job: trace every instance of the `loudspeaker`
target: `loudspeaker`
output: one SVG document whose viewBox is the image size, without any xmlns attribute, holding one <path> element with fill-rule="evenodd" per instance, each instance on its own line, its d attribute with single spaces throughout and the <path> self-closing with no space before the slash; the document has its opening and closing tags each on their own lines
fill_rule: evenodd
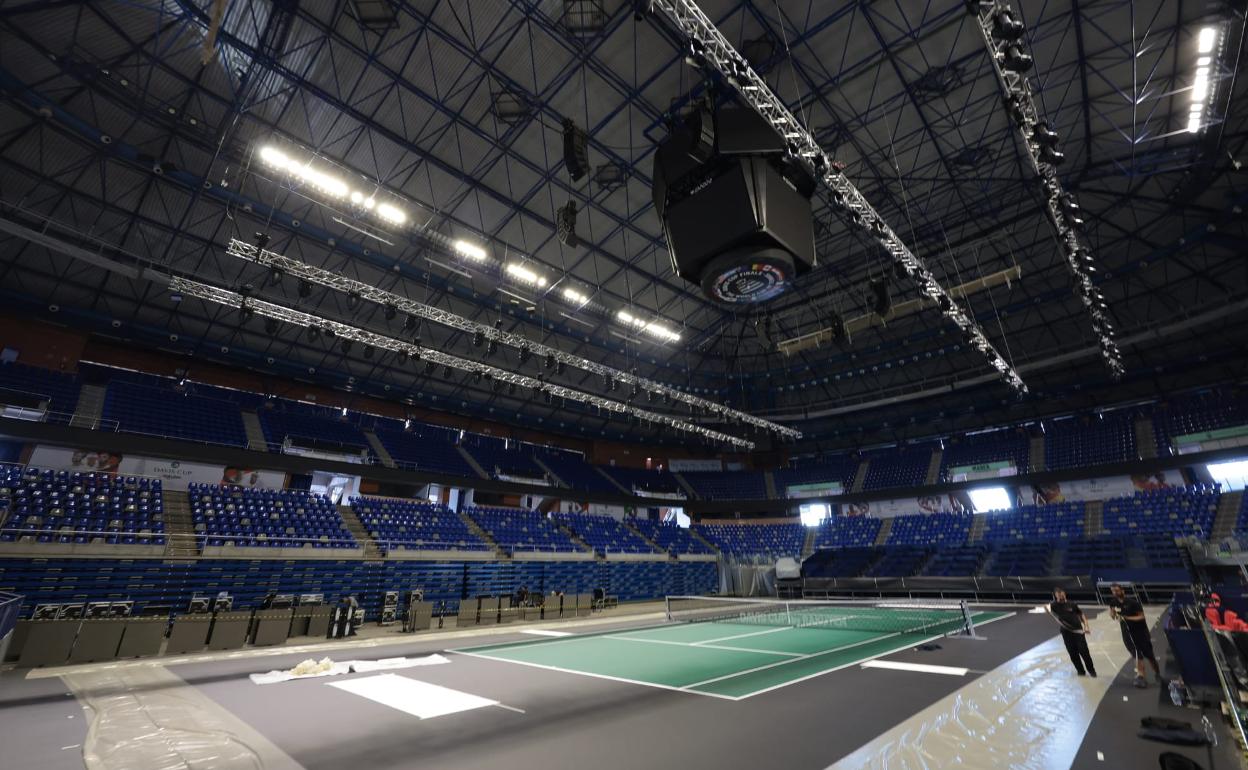
<svg viewBox="0 0 1248 770">
<path fill-rule="evenodd" d="M 872 282 L 871 289 L 874 295 L 873 310 L 876 314 L 882 318 L 888 315 L 892 309 L 891 287 L 887 279 L 882 279 Z"/>
<path fill-rule="evenodd" d="M 563 147 L 564 161 L 572 181 L 578 181 L 589 172 L 588 149 L 588 137 L 585 131 L 577 126 L 571 118 L 565 118 L 563 122 Z"/>
</svg>

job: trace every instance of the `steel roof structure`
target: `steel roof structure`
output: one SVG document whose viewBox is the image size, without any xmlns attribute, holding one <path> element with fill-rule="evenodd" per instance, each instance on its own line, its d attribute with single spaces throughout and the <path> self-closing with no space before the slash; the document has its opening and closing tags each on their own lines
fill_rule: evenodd
<svg viewBox="0 0 1248 770">
<path fill-rule="evenodd" d="M 552 369 L 505 346 L 491 354 L 460 328 L 407 318 L 324 285 L 305 286 L 227 253 L 229 243 L 266 234 L 268 250 L 602 366 L 681 390 L 800 432 L 799 448 L 849 447 L 1014 422 L 1244 378 L 1248 328 L 1246 235 L 1248 112 L 1240 69 L 1244 30 L 1243 2 L 1072 0 L 1018 4 L 1036 111 L 1061 138 L 1060 181 L 1082 206 L 1086 242 L 1126 371 L 1120 383 L 1109 378 L 1053 229 L 1034 167 L 1019 140 L 976 19 L 962 1 L 699 0 L 701 8 L 946 289 L 968 285 L 961 303 L 1030 389 L 1020 399 L 928 304 L 876 319 L 869 285 L 886 278 L 898 306 L 919 297 L 879 245 L 841 219 L 825 189 L 816 198 L 817 267 L 777 300 L 743 309 L 718 306 L 674 274 L 649 193 L 654 150 L 677 118 L 709 88 L 722 101 L 735 98 L 715 74 L 688 61 L 689 43 L 663 16 L 624 0 L 325 1 L 138 0 L 84 4 L 20 0 L 0 5 L 0 296 L 12 310 L 198 360 L 207 360 L 572 436 L 689 444 L 658 425 L 522 388 L 512 392 L 385 354 L 367 358 L 283 324 L 272 333 L 233 307 L 172 294 L 156 274 L 193 280 L 392 337 L 419 338 L 421 346 L 613 400 L 633 396 L 591 369 Z M 790 439 L 638 392 L 637 405 L 770 446 Z M 364 192 L 360 198 L 329 195 L 314 179 L 264 161 L 267 146 Z M 1189 132 L 1201 29 L 1216 29 L 1200 130 Z M 573 182 L 563 159 L 563 121 L 586 128 L 591 173 Z M 578 207 L 575 248 L 557 238 L 557 211 L 571 201 Z M 850 339 L 836 344 L 815 334 L 836 318 L 859 318 Z M 402 224 L 379 217 L 367 198 L 402 210 Z"/>
</svg>

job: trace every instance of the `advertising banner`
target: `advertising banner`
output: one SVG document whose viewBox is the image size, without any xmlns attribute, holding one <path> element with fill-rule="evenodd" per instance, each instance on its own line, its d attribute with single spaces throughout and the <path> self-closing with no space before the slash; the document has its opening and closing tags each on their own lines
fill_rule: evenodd
<svg viewBox="0 0 1248 770">
<path fill-rule="evenodd" d="M 803 499 L 823 497 L 839 496 L 843 490 L 842 484 L 838 482 L 813 482 L 808 483 L 788 485 L 786 489 L 786 497 L 793 499 Z"/>
<path fill-rule="evenodd" d="M 999 461 L 963 466 L 950 467 L 949 472 L 949 477 L 952 482 L 960 482 L 991 478 L 1003 478 L 1017 475 L 1017 469 L 1010 461 Z"/>
<path fill-rule="evenodd" d="M 1171 469 L 1145 474 L 1097 478 L 1084 480 L 1039 483 L 1032 486 L 1030 502 L 1038 505 L 1068 501 L 1099 500 L 1131 496 L 1138 491 L 1159 489 L 1184 485 L 1184 480 L 1179 470 Z"/>
<path fill-rule="evenodd" d="M 920 497 L 866 502 L 848 503 L 839 505 L 841 515 L 870 515 L 882 518 L 890 518 L 898 516 L 925 513 L 953 512 L 962 510 L 964 505 L 953 495 L 930 495 Z"/>
<path fill-rule="evenodd" d="M 227 484 L 242 486 L 281 489 L 285 484 L 286 476 L 284 472 L 279 472 L 129 455 L 104 451 L 97 451 L 37 445 L 29 460 L 29 464 L 36 467 L 87 473 L 91 472 L 152 477 L 160 479 L 166 488 L 184 491 L 190 483 Z"/>
<path fill-rule="evenodd" d="M 711 459 L 672 459 L 669 462 L 669 470 L 673 472 L 692 471 L 696 472 L 703 471 L 719 472 L 724 470 L 721 460 Z"/>
</svg>

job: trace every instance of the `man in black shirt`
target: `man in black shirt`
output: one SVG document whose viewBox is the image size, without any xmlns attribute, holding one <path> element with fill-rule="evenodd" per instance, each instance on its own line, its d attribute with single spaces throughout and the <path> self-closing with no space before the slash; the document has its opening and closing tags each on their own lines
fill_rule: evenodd
<svg viewBox="0 0 1248 770">
<path fill-rule="evenodd" d="M 1147 687 L 1145 661 L 1149 661 L 1159 684 L 1161 680 L 1160 670 L 1153 649 L 1151 635 L 1141 603 L 1135 597 L 1128 597 L 1120 584 L 1115 583 L 1111 587 L 1111 598 L 1107 601 L 1112 617 L 1120 621 L 1124 644 L 1135 659 L 1136 665 L 1135 687 Z"/>
<path fill-rule="evenodd" d="M 1059 588 L 1054 590 L 1054 600 L 1048 607 L 1049 612 L 1059 624 L 1063 641 L 1079 676 L 1089 675 L 1096 678 L 1096 672 L 1087 641 L 1089 627 L 1085 616 L 1077 604 L 1068 600 L 1064 589 Z"/>
</svg>

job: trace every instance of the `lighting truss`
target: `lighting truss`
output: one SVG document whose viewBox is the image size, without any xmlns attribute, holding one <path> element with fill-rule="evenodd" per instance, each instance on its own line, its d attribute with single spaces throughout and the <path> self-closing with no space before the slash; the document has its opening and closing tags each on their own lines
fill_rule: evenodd
<svg viewBox="0 0 1248 770">
<path fill-rule="evenodd" d="M 336 339 L 350 340 L 381 350 L 407 354 L 414 360 L 420 360 L 475 374 L 488 375 L 494 380 L 528 388 L 562 398 L 588 404 L 613 413 L 631 416 L 658 425 L 698 435 L 746 450 L 752 450 L 755 445 L 751 441 L 717 431 L 673 417 L 550 383 L 482 363 L 473 361 L 283 306 L 196 281 L 175 276 L 169 280 L 169 291 L 217 303 L 235 309 L 245 309 L 259 316 L 301 327 L 332 331 Z"/>
<path fill-rule="evenodd" d="M 236 239 L 231 239 L 225 253 L 280 271 L 285 274 L 393 308 L 397 311 L 473 335 L 482 334 L 485 340 L 495 341 L 517 349 L 526 348 L 536 356 L 546 357 L 620 383 L 646 390 L 675 402 L 683 403 L 729 422 L 749 425 L 794 439 L 801 437 L 802 432 L 650 380 L 612 368 L 528 339 L 521 335 L 504 331 L 344 276 L 334 272 L 322 269 Z"/>
<path fill-rule="evenodd" d="M 1104 296 L 1096 289 L 1089 273 L 1095 269 L 1091 252 L 1081 241 L 1074 220 L 1080 211 L 1073 196 L 1064 189 L 1057 170 L 1062 155 L 1053 147 L 1046 153 L 1037 132 L 1042 132 L 1048 141 L 1055 142 L 1057 138 L 1039 116 L 1026 73 L 1002 66 L 1007 47 L 1020 45 L 1025 34 L 1022 22 L 1016 19 L 1008 5 L 994 0 L 979 0 L 967 4 L 975 18 L 1010 117 L 1018 132 L 1019 141 L 1030 166 L 1042 183 L 1048 217 L 1059 241 L 1077 293 L 1092 319 L 1092 328 L 1097 335 L 1102 358 L 1112 378 L 1120 379 L 1124 372 L 1121 353 L 1114 339 L 1112 325 L 1107 316 Z M 1003 12 L 1016 40 L 994 38 L 993 30 Z"/>
<path fill-rule="evenodd" d="M 934 301 L 942 314 L 960 329 L 967 343 L 984 355 L 1006 383 L 1017 392 L 1026 393 L 1027 387 L 1015 370 L 996 350 L 977 323 L 938 282 L 920 258 L 913 254 L 819 145 L 813 137 L 692 0 L 652 0 L 649 4 L 653 10 L 661 11 L 689 41 L 691 56 L 715 68 L 740 93 L 742 100 L 773 126 L 785 139 L 790 155 L 808 163 L 831 191 L 834 206 L 875 238 L 894 261 L 919 287 L 920 293 Z"/>
</svg>

